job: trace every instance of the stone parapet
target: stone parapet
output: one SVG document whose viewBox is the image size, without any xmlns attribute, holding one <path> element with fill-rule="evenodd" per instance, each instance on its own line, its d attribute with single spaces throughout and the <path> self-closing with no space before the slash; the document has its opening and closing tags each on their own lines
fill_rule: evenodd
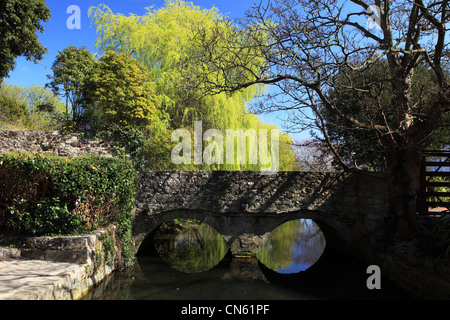
<svg viewBox="0 0 450 320">
<path fill-rule="evenodd" d="M 185 208 L 224 213 L 238 213 L 243 211 L 251 213 L 271 213 L 278 214 L 300 210 L 321 211 L 333 211 L 348 217 L 360 214 L 372 215 L 372 219 L 387 212 L 387 198 L 384 183 L 381 179 L 364 176 L 363 174 L 304 172 L 281 172 L 271 175 L 263 175 L 256 171 L 153 171 L 153 172 L 139 172 L 139 192 L 137 202 L 138 210 L 149 210 L 153 212 L 169 211 L 175 209 Z"/>
</svg>

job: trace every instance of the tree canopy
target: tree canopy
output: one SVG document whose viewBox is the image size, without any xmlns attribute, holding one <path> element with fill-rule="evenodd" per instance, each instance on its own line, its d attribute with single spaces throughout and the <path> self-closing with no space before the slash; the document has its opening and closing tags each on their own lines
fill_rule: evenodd
<svg viewBox="0 0 450 320">
<path fill-rule="evenodd" d="M 4 128 L 35 130 L 50 130 L 60 128 L 64 117 L 64 104 L 54 94 L 44 87 L 38 86 L 23 87 L 5 84 L 0 89 L 0 126 Z"/>
<path fill-rule="evenodd" d="M 143 16 L 115 14 L 105 5 L 91 8 L 89 12 L 97 28 L 98 33 L 97 46 L 100 50 L 114 50 L 118 52 L 129 52 L 139 61 L 146 65 L 155 82 L 160 107 L 170 116 L 171 126 L 176 128 L 182 125 L 192 125 L 194 120 L 201 117 L 203 122 L 213 127 L 221 127 L 234 128 L 240 127 L 241 123 L 236 123 L 237 117 L 242 117 L 246 111 L 246 102 L 251 100 L 264 87 L 251 88 L 237 92 L 232 95 L 220 94 L 212 96 L 204 96 L 200 88 L 194 88 L 189 84 L 194 81 L 193 77 L 199 73 L 194 71 L 202 69 L 206 66 L 192 64 L 192 57 L 199 54 L 201 49 L 197 44 L 196 39 L 199 27 L 212 28 L 216 27 L 227 32 L 230 26 L 222 22 L 223 18 L 215 8 L 209 10 L 200 8 L 183 1 L 167 1 L 165 6 L 159 10 L 149 6 L 147 14 Z M 213 70 L 204 71 L 213 75 Z"/>
<path fill-rule="evenodd" d="M 51 13 L 44 0 L 1 0 L 0 5 L 0 81 L 8 75 L 9 71 L 14 70 L 16 57 L 23 56 L 29 60 L 36 62 L 42 59 L 43 55 L 47 52 L 46 48 L 42 46 L 38 40 L 37 32 L 43 32 L 44 28 L 40 21 L 47 22 L 50 18 Z"/>
<path fill-rule="evenodd" d="M 166 2 L 163 8 L 148 7 L 145 16 L 115 14 L 105 5 L 90 8 L 89 13 L 97 29 L 98 37 L 96 45 L 103 53 L 110 50 L 120 53 L 127 53 L 147 67 L 152 80 L 155 84 L 158 108 L 157 117 L 152 125 L 152 134 L 148 143 L 150 157 L 167 153 L 166 147 L 173 144 L 167 140 L 173 130 L 184 128 L 192 130 L 195 121 L 201 120 L 205 131 L 211 128 L 222 130 L 229 129 L 263 129 L 266 125 L 247 109 L 247 104 L 265 90 L 264 85 L 254 86 L 230 93 L 221 92 L 214 94 L 206 94 L 202 82 L 195 76 L 209 74 L 211 80 L 220 75 L 214 68 L 208 69 L 208 64 L 196 64 L 193 58 L 202 54 L 201 40 L 203 36 L 200 29 L 218 30 L 227 35 L 234 34 L 236 26 L 229 24 L 226 18 L 219 14 L 217 8 L 203 9 L 185 1 L 172 0 Z M 293 157 L 294 153 L 290 149 L 290 142 L 287 136 L 282 138 L 287 147 L 283 149 L 286 153 L 282 157 Z M 231 166 L 224 164 L 213 168 L 228 169 L 243 169 L 240 165 Z M 279 163 L 285 163 L 287 168 L 293 168 L 294 161 L 283 160 Z M 255 59 L 253 69 L 256 70 L 262 62 L 261 58 Z M 217 55 L 224 54 L 223 58 L 227 60 L 227 51 L 213 53 Z M 164 145 L 157 141 L 167 141 Z M 212 168 L 207 165 L 202 168 Z"/>
<path fill-rule="evenodd" d="M 95 104 L 95 108 L 99 110 L 107 123 L 114 123 L 120 126 L 129 126 L 144 127 L 150 124 L 154 119 L 156 112 L 156 97 L 155 90 L 147 71 L 147 68 L 141 64 L 127 53 L 123 53 L 119 54 L 113 51 L 107 51 L 100 59 L 89 74 L 89 78 L 85 82 L 83 89 L 89 103 Z"/>
<path fill-rule="evenodd" d="M 96 62 L 94 57 L 91 52 L 85 47 L 78 48 L 72 45 L 70 45 L 59 52 L 52 66 L 53 75 L 48 75 L 47 78 L 51 81 L 47 84 L 53 91 L 56 94 L 66 99 L 66 116 L 68 117 L 70 108 L 71 112 L 71 120 L 75 123 L 79 123 L 84 112 L 84 84 Z"/>
<path fill-rule="evenodd" d="M 361 122 L 385 123 L 391 127 L 395 127 L 395 114 L 391 104 L 393 97 L 393 90 L 387 72 L 388 66 L 386 61 L 381 60 L 359 71 L 346 70 L 335 77 L 335 87 L 327 93 L 328 99 L 332 100 L 338 109 Z M 380 131 L 363 129 L 351 122 L 344 123 L 325 108 L 322 109 L 326 130 L 331 142 L 335 146 L 345 162 L 354 166 L 379 171 L 385 170 L 388 165 L 388 156 L 391 136 Z M 418 114 L 427 112 L 438 97 L 435 95 L 437 83 L 432 71 L 423 64 L 415 68 L 411 81 L 411 88 L 410 99 Z M 446 113 L 438 120 L 441 125 L 438 129 L 434 131 L 420 143 L 420 150 L 435 150 L 444 149 L 450 145 L 448 121 L 450 113 Z M 356 83 L 361 91 L 353 90 Z"/>
</svg>

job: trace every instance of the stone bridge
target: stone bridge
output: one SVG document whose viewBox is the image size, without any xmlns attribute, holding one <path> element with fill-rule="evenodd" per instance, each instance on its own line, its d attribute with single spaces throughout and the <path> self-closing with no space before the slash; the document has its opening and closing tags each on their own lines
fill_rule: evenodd
<svg viewBox="0 0 450 320">
<path fill-rule="evenodd" d="M 205 222 L 223 235 L 233 250 L 242 235 L 262 236 L 287 221 L 302 218 L 311 219 L 318 224 L 325 236 L 327 244 L 349 249 L 360 240 L 367 239 L 382 229 L 388 215 L 388 203 L 384 182 L 379 178 L 359 173 L 282 172 L 271 175 L 263 175 L 259 172 L 203 171 L 139 172 L 139 189 L 133 226 L 133 232 L 136 248 L 140 247 L 144 240 L 162 223 L 178 218 L 187 218 Z"/>
</svg>

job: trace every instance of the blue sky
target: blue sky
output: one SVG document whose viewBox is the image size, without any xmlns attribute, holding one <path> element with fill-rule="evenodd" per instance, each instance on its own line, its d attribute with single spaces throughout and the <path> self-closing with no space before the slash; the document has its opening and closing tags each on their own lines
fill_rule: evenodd
<svg viewBox="0 0 450 320">
<path fill-rule="evenodd" d="M 10 84 L 23 86 L 38 85 L 45 85 L 48 81 L 46 76 L 51 73 L 51 67 L 59 51 L 71 44 L 78 47 L 84 46 L 93 52 L 97 51 L 94 46 L 97 35 L 88 15 L 88 9 L 92 6 L 97 6 L 100 4 L 105 4 L 109 6 L 114 13 L 143 15 L 147 12 L 146 7 L 152 6 L 156 8 L 164 7 L 164 0 L 91 0 L 47 0 L 46 4 L 50 8 L 52 16 L 49 22 L 43 24 L 45 28 L 44 33 L 39 34 L 39 40 L 49 51 L 37 65 L 18 56 L 15 70 L 10 72 L 9 78 L 5 79 Z M 232 18 L 244 17 L 245 12 L 256 2 L 260 0 L 193 0 L 194 5 L 209 9 L 213 7 L 218 8 L 221 14 L 227 14 Z M 68 6 L 77 5 L 81 11 L 81 29 L 69 29 L 67 26 L 67 20 L 71 17 L 71 12 L 67 14 Z M 270 115 L 261 117 L 265 122 L 270 122 L 282 127 L 282 121 L 279 120 L 280 114 L 275 115 Z M 296 135 L 295 138 L 299 139 L 307 137 L 309 135 Z"/>
</svg>

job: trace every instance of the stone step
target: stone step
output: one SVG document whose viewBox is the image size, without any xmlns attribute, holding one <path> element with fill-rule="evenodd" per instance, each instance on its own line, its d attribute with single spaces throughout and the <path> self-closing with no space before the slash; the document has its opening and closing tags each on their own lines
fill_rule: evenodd
<svg viewBox="0 0 450 320">
<path fill-rule="evenodd" d="M 11 247 L 5 246 L 0 246 L 0 261 L 9 260 L 20 259 L 22 253 L 20 248 Z"/>
</svg>

